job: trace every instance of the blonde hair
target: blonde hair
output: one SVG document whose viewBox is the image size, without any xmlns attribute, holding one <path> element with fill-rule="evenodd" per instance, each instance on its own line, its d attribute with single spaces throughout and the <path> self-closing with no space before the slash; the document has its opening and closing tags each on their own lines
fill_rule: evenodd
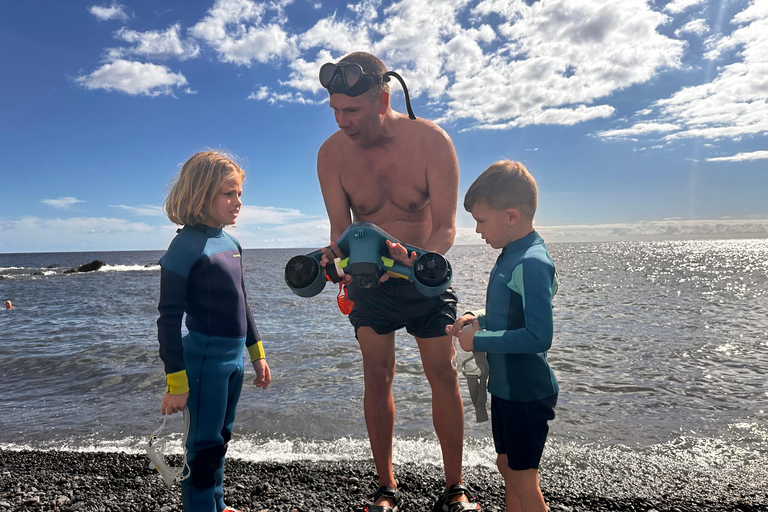
<svg viewBox="0 0 768 512">
<path fill-rule="evenodd" d="M 472 184 L 465 195 L 464 207 L 468 212 L 480 201 L 493 209 L 504 210 L 515 207 L 531 219 L 533 219 L 537 206 L 537 187 L 534 179 L 521 162 L 502 160 L 488 167 Z"/>
<path fill-rule="evenodd" d="M 169 219 L 175 224 L 184 225 L 204 224 L 211 219 L 212 204 L 217 192 L 224 182 L 237 177 L 242 183 L 245 179 L 245 172 L 225 154 L 214 151 L 205 151 L 193 155 L 182 167 L 179 173 L 169 184 L 170 190 L 164 202 L 163 207 Z"/>
</svg>

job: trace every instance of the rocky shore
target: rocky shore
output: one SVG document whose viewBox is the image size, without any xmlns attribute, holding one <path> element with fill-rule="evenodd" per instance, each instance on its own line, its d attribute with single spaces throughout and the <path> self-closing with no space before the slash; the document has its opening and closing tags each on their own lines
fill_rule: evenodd
<svg viewBox="0 0 768 512">
<path fill-rule="evenodd" d="M 181 510 L 179 486 L 167 489 L 154 469 L 150 469 L 146 456 L 121 453 L 90 453 L 59 451 L 22 451 L 0 450 L 0 511 L 108 511 L 154 511 L 167 512 Z M 375 476 L 372 462 L 328 462 L 256 463 L 228 460 L 225 472 L 225 499 L 227 504 L 245 512 L 360 512 L 363 508 L 365 495 L 374 490 Z M 611 497 L 591 495 L 578 485 L 578 478 L 550 478 L 544 483 L 544 494 L 552 512 L 627 511 L 631 512 L 768 511 L 768 497 L 731 495 L 717 501 L 673 498 Z M 429 512 L 442 485 L 441 472 L 433 466 L 406 464 L 396 468 L 404 499 L 403 512 Z M 465 468 L 465 479 L 488 512 L 503 511 L 503 488 L 498 474 L 487 467 Z"/>
</svg>

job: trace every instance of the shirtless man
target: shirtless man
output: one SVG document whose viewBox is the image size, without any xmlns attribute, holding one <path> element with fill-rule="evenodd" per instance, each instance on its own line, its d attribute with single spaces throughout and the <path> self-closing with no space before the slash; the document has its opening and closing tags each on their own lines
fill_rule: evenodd
<svg viewBox="0 0 768 512">
<path fill-rule="evenodd" d="M 391 109 L 386 67 L 378 58 L 362 51 L 345 56 L 338 64 L 326 64 L 321 68 L 320 80 L 330 95 L 330 102 L 339 129 L 325 141 L 318 153 L 318 176 L 331 226 L 331 240 L 336 241 L 353 220 L 371 222 L 401 241 L 430 251 L 445 253 L 453 244 L 458 190 L 458 163 L 450 137 L 435 124 L 423 119 L 412 119 Z M 451 365 L 452 349 L 450 336 L 445 335 L 445 326 L 452 324 L 456 311 L 456 296 L 450 288 L 440 297 L 426 297 L 415 290 L 413 284 L 403 279 L 383 277 L 379 288 L 356 288 L 354 282 L 349 283 L 349 294 L 355 305 L 350 316 L 362 352 L 365 384 L 364 403 L 365 419 L 380 487 L 372 497 L 375 505 L 368 505 L 369 512 L 397 512 L 400 498 L 392 466 L 392 445 L 395 414 L 392 387 L 395 368 L 394 331 L 402 327 L 415 336 L 425 373 L 431 387 L 433 423 L 441 445 L 447 489 L 435 507 L 435 511 L 458 512 L 465 510 L 480 510 L 480 505 L 467 502 L 466 489 L 461 486 L 464 417 L 456 370 Z M 416 254 L 409 258 L 403 245 L 388 243 L 392 258 L 411 266 Z M 342 254 L 334 242 L 324 251 L 322 266 Z"/>
</svg>

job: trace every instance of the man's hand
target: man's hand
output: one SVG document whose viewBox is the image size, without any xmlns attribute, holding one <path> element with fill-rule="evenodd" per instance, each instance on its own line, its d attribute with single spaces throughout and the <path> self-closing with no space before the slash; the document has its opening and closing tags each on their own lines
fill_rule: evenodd
<svg viewBox="0 0 768 512">
<path fill-rule="evenodd" d="M 267 388 L 271 381 L 271 373 L 269 368 L 265 359 L 258 359 L 252 362 L 253 367 L 256 374 L 256 377 L 253 382 L 253 385 L 265 389 Z"/>
<path fill-rule="evenodd" d="M 189 396 L 189 392 L 186 393 L 174 395 L 166 393 L 162 401 L 161 411 L 163 415 L 175 413 L 181 411 L 185 408 L 187 400 Z"/>
<path fill-rule="evenodd" d="M 412 267 L 417 257 L 415 250 L 409 254 L 407 249 L 400 243 L 394 243 L 389 240 L 386 240 L 386 244 L 389 250 L 390 258 L 407 267 Z M 389 279 L 390 275 L 386 272 L 380 277 L 380 282 L 383 282 Z"/>
<path fill-rule="evenodd" d="M 328 264 L 333 262 L 337 258 L 344 259 L 346 257 L 335 242 L 333 242 L 327 247 L 321 248 L 322 256 L 319 263 L 321 267 L 325 268 Z M 352 276 L 345 272 L 341 282 L 346 285 L 352 282 Z"/>
</svg>

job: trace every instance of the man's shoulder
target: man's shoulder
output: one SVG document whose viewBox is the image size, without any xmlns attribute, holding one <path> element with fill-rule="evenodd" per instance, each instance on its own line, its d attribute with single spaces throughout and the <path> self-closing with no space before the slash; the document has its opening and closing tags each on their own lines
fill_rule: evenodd
<svg viewBox="0 0 768 512">
<path fill-rule="evenodd" d="M 411 119 L 406 116 L 402 115 L 395 119 L 396 129 L 401 133 L 407 133 L 409 136 L 436 143 L 446 142 L 450 142 L 450 138 L 446 132 L 439 126 L 435 123 L 429 120 L 423 118 Z"/>
</svg>

